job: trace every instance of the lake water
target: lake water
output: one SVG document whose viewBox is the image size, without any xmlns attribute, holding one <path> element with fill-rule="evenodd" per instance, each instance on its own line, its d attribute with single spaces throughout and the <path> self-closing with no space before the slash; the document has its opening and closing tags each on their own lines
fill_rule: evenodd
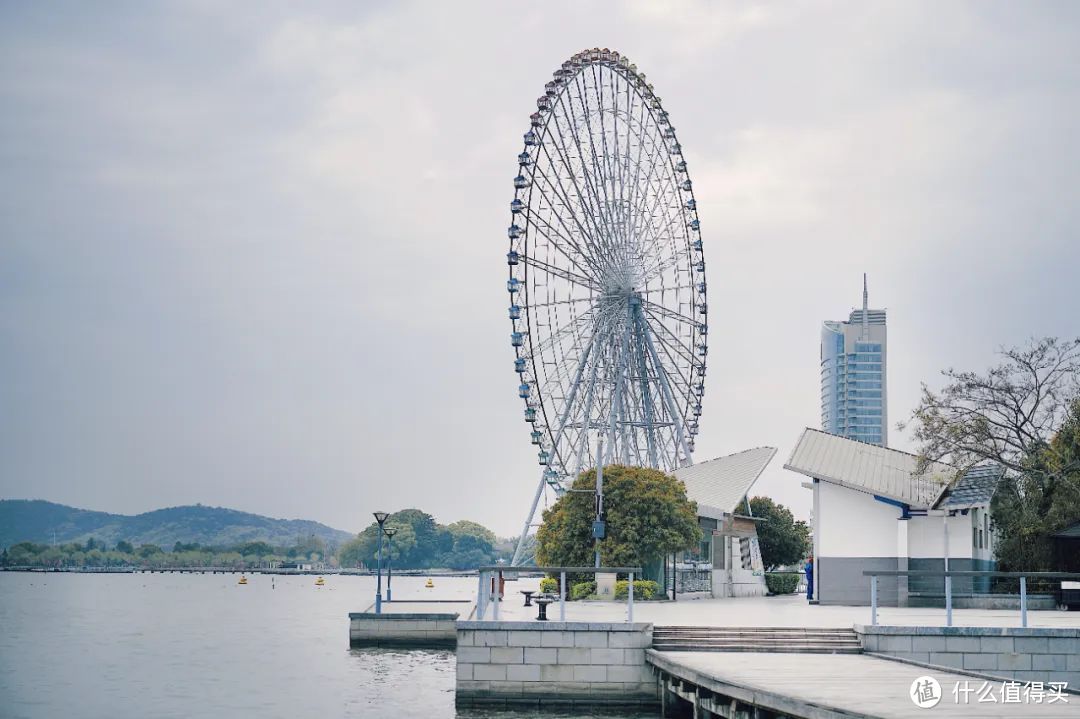
<svg viewBox="0 0 1080 719">
<path fill-rule="evenodd" d="M 609 714 L 524 710 L 454 709 L 455 655 L 448 651 L 349 650 L 347 612 L 366 609 L 374 599 L 375 578 L 327 576 L 325 587 L 314 586 L 315 577 L 249 575 L 249 585 L 237 585 L 238 575 L 166 574 L 123 574 L 97 575 L 0 572 L 0 716 L 22 719 L 168 717 L 349 717 L 499 719 L 514 717 L 656 717 L 656 713 Z M 395 599 L 469 597 L 476 579 L 435 577 L 436 589 L 427 591 L 422 577 L 394 577 Z"/>
</svg>

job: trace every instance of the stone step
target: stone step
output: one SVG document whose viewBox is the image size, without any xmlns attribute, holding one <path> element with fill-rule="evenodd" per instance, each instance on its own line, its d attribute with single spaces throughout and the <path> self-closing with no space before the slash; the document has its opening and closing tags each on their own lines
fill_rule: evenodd
<svg viewBox="0 0 1080 719">
<path fill-rule="evenodd" d="M 739 637 L 720 634 L 696 637 L 660 637 L 653 635 L 652 642 L 663 641 L 674 643 L 691 643 L 699 641 L 716 641 L 741 642 L 745 645 L 804 645 L 808 643 L 819 645 L 859 645 L 860 641 L 853 637 L 803 637 L 798 639 L 783 637 L 772 639 L 766 639 L 759 637 Z"/>
<path fill-rule="evenodd" d="M 818 635 L 814 636 L 802 635 L 777 635 L 769 636 L 721 633 L 679 634 L 654 633 L 653 640 L 683 640 L 692 641 L 714 639 L 723 639 L 753 642 L 760 641 L 764 642 L 799 641 L 859 641 L 856 635 Z"/>
<path fill-rule="evenodd" d="M 735 632 L 761 634 L 768 633 L 819 633 L 834 634 L 838 633 L 845 634 L 853 633 L 853 629 L 847 628 L 811 628 L 789 627 L 770 627 L 766 628 L 756 627 L 735 627 L 713 626 L 683 625 L 659 625 L 654 627 L 654 631 L 696 631 L 719 632 Z"/>
<path fill-rule="evenodd" d="M 662 651 L 762 652 L 781 653 L 838 653 L 851 654 L 862 653 L 861 644 L 853 629 L 835 628 L 796 628 L 780 627 L 758 628 L 750 627 L 660 626 L 653 629 L 653 648 Z"/>
<path fill-rule="evenodd" d="M 691 636 L 699 636 L 705 634 L 724 634 L 751 637 L 852 637 L 856 634 L 849 629 L 844 632 L 754 632 L 754 630 L 740 629 L 708 629 L 704 628 L 684 629 L 669 629 L 661 627 L 653 627 L 652 633 L 676 636 L 686 635 Z"/>
<path fill-rule="evenodd" d="M 658 651 L 675 651 L 679 652 L 698 651 L 705 652 L 764 653 L 837 654 L 858 654 L 862 651 L 860 646 L 840 646 L 804 645 L 783 647 L 740 644 L 700 644 L 694 645 L 654 643 L 652 648 Z"/>
</svg>

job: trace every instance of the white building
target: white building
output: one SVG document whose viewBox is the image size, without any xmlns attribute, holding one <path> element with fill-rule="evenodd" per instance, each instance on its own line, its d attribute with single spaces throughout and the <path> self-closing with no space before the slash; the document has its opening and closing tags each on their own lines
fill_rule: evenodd
<svg viewBox="0 0 1080 719">
<path fill-rule="evenodd" d="M 813 553 L 815 560 L 815 595 L 821 604 L 869 605 L 870 579 L 862 574 L 867 570 L 943 570 L 946 556 L 950 570 L 993 569 L 994 561 L 988 506 L 1002 474 L 999 467 L 976 466 L 958 478 L 955 468 L 935 462 L 921 475 L 916 472 L 917 456 L 807 428 L 784 467 L 812 479 L 803 485 L 813 490 Z M 879 600 L 883 606 L 903 606 L 939 603 L 943 590 L 943 579 L 911 581 L 894 577 L 879 578 Z M 988 590 L 985 582 L 953 582 L 953 590 L 958 596 Z"/>
<path fill-rule="evenodd" d="M 697 586 L 686 586 L 682 594 L 701 592 L 716 597 L 762 596 L 766 594 L 764 572 L 754 519 L 746 502 L 750 489 L 778 451 L 771 447 L 759 447 L 678 469 L 673 474 L 686 485 L 688 498 L 697 502 L 699 524 L 706 535 L 699 551 L 684 555 L 677 564 L 678 575 L 698 575 Z"/>
<path fill-rule="evenodd" d="M 887 446 L 887 330 L 885 309 L 869 309 L 866 277 L 864 273 L 863 309 L 852 310 L 847 322 L 827 321 L 822 324 L 820 348 L 821 398 L 821 418 L 823 431 L 882 446 Z"/>
</svg>

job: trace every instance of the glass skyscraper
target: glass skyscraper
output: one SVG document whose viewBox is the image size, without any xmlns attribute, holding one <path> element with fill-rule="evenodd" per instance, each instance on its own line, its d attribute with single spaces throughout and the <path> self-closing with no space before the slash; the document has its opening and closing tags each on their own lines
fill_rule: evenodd
<svg viewBox="0 0 1080 719">
<path fill-rule="evenodd" d="M 863 306 L 851 311 L 848 321 L 824 321 L 821 333 L 821 414 L 823 431 L 882 446 L 887 446 L 887 339 L 885 310 L 869 309 L 866 277 L 864 273 Z"/>
</svg>

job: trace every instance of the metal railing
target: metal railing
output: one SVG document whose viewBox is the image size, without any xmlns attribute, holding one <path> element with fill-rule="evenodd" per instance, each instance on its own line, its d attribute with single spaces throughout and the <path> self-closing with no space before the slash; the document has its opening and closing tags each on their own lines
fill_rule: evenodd
<svg viewBox="0 0 1080 719">
<path fill-rule="evenodd" d="M 479 583 L 475 615 L 477 620 L 483 620 L 489 603 L 493 605 L 493 621 L 499 621 L 499 607 L 502 601 L 503 576 L 507 574 L 536 573 L 559 574 L 559 621 L 565 621 L 565 610 L 567 583 L 566 578 L 567 574 L 580 574 L 585 573 L 598 574 L 607 573 L 628 575 L 627 623 L 633 623 L 634 585 L 634 574 L 641 575 L 644 571 L 639 567 L 510 567 L 503 565 L 478 567 Z"/>
<path fill-rule="evenodd" d="M 1027 609 L 1027 579 L 1064 580 L 1080 580 L 1080 573 L 1036 572 L 1008 572 L 965 570 L 933 571 L 928 570 L 866 570 L 862 575 L 870 577 L 871 609 L 871 625 L 877 625 L 878 576 L 901 577 L 921 577 L 928 578 L 944 577 L 944 583 L 946 618 L 946 626 L 952 627 L 952 577 L 978 577 L 1019 579 L 1020 613 L 1021 627 L 1026 628 L 1028 624 Z"/>
</svg>

